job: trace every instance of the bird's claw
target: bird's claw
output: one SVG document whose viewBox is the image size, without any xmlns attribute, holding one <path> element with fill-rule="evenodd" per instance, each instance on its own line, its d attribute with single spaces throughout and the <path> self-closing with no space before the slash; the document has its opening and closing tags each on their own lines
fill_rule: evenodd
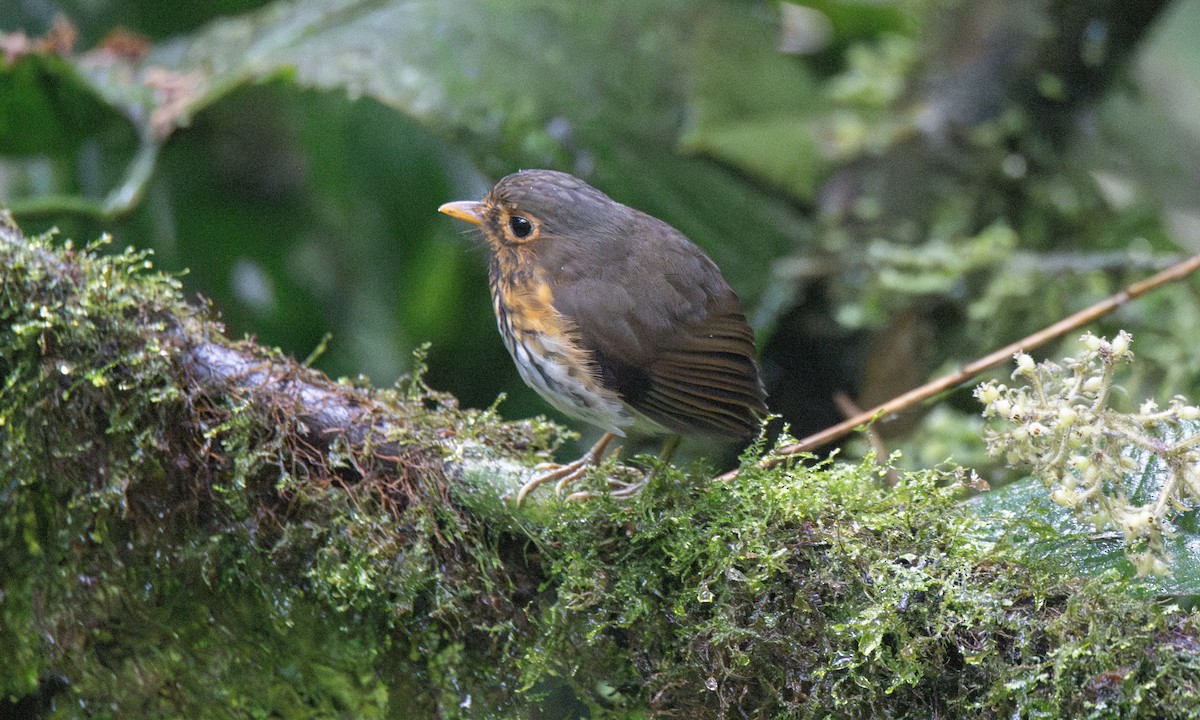
<svg viewBox="0 0 1200 720">
<path fill-rule="evenodd" d="M 560 465 L 552 463 L 539 464 L 535 469 L 544 469 L 548 471 L 543 474 L 535 477 L 525 484 L 518 492 L 515 505 L 520 506 L 526 496 L 536 488 L 548 482 L 556 482 L 555 489 L 556 495 L 561 497 L 563 491 L 567 486 L 583 477 L 589 467 L 598 465 L 607 447 L 614 437 L 611 433 L 607 433 L 586 453 L 575 461 Z"/>
<path fill-rule="evenodd" d="M 516 496 L 516 503 L 519 507 L 527 495 L 538 487 L 549 482 L 558 481 L 556 485 L 556 494 L 561 495 L 561 488 L 570 482 L 577 479 L 586 473 L 589 458 L 586 456 L 575 461 L 565 464 L 543 463 L 535 466 L 535 470 L 546 471 L 530 480 L 521 487 Z"/>
<path fill-rule="evenodd" d="M 632 482 L 628 482 L 612 478 L 608 479 L 609 490 L 606 494 L 611 498 L 620 499 L 628 499 L 639 493 L 647 484 L 649 477 L 644 476 Z M 595 493 L 584 490 L 571 493 L 562 499 L 565 502 L 585 501 L 595 497 Z"/>
<path fill-rule="evenodd" d="M 542 463 L 535 466 L 535 470 L 544 472 L 527 482 L 518 492 L 516 499 L 517 507 L 521 504 L 527 495 L 539 486 L 551 482 L 555 482 L 555 494 L 566 502 L 587 500 L 595 495 L 589 491 L 581 491 L 573 492 L 563 497 L 564 491 L 572 484 L 585 476 L 589 468 L 599 464 L 609 443 L 614 437 L 610 434 L 605 434 L 586 454 L 574 461 L 566 464 Z M 632 469 L 628 471 L 636 475 L 636 479 L 629 481 L 608 477 L 608 496 L 617 499 L 625 499 L 633 497 L 641 491 L 657 473 L 658 467 L 645 474 Z M 660 463 L 665 463 L 674 447 L 673 443 L 664 447 L 664 457 L 660 458 Z"/>
</svg>

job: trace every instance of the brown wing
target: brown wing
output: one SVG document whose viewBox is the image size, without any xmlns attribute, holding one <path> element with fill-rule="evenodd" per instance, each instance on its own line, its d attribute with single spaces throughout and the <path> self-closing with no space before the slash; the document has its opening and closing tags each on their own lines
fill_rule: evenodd
<svg viewBox="0 0 1200 720">
<path fill-rule="evenodd" d="M 756 364 L 753 337 L 738 300 L 709 258 L 686 238 L 665 223 L 635 211 L 635 227 L 645 242 L 628 242 L 623 238 L 609 238 L 607 245 L 573 248 L 575 255 L 555 258 L 560 282 L 554 289 L 554 306 L 577 326 L 581 344 L 594 354 L 603 384 L 619 393 L 627 404 L 668 430 L 679 434 L 741 437 L 752 436 L 759 428 L 758 416 L 766 413 L 765 394 Z"/>
<path fill-rule="evenodd" d="M 679 433 L 744 437 L 758 432 L 759 416 L 766 413 L 765 394 L 754 358 L 754 348 L 752 336 L 743 315 L 711 315 L 689 334 L 680 337 L 662 352 L 649 369 L 651 380 L 643 396 L 625 398 L 635 409 L 667 428 Z"/>
</svg>

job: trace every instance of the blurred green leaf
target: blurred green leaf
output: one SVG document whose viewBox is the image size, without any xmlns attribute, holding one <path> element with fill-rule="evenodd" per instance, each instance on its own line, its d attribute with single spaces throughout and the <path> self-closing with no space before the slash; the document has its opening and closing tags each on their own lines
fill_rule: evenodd
<svg viewBox="0 0 1200 720">
<path fill-rule="evenodd" d="M 713 89 L 722 90 L 738 77 L 763 76 L 755 87 L 787 87 L 787 91 L 753 93 L 760 101 L 741 124 L 693 129 L 692 147 L 749 168 L 760 176 L 798 192 L 811 192 L 817 169 L 803 129 L 781 120 L 780 114 L 806 102 L 804 75 L 793 60 L 774 53 L 772 24 L 745 16 L 736 3 L 665 0 L 643 3 L 602 2 L 579 5 L 527 0 L 499 6 L 479 0 L 301 0 L 277 3 L 246 15 L 220 19 L 195 34 L 156 45 L 138 62 L 97 49 L 74 59 L 77 69 L 97 94 L 130 117 L 153 148 L 209 105 L 246 84 L 286 76 L 300 86 L 347 91 L 351 97 L 366 96 L 397 109 L 463 144 L 486 174 L 498 176 L 522 167 L 551 166 L 582 174 L 620 200 L 666 218 L 710 251 L 745 296 L 757 296 L 768 280 L 760 269 L 800 237 L 800 222 L 785 203 L 766 199 L 735 173 L 703 159 L 679 156 L 678 148 L 687 106 L 711 106 L 697 77 L 733 57 L 749 58 Z"/>
<path fill-rule="evenodd" d="M 818 10 L 828 17 L 837 35 L 842 38 L 851 39 L 877 36 L 882 33 L 912 30 L 915 18 L 910 12 L 910 8 L 901 3 L 883 3 L 870 0 L 807 0 L 801 4 Z"/>
<path fill-rule="evenodd" d="M 106 108 L 80 80 L 69 64 L 57 56 L 30 54 L 6 67 L 0 64 L 0 155 L 49 155 L 59 157 L 72 153 L 102 125 L 106 117 Z"/>
<path fill-rule="evenodd" d="M 692 122 L 681 142 L 686 151 L 706 154 L 724 161 L 806 200 L 812 198 L 823 165 L 809 121 L 827 109 L 819 86 L 803 62 L 779 53 L 773 43 L 743 41 L 763 34 L 773 39 L 773 28 L 744 15 L 732 17 L 718 27 L 704 25 L 701 32 L 708 37 L 697 42 L 694 58 L 695 87 L 690 99 Z M 719 53 L 701 49 L 727 47 L 741 40 L 741 52 Z"/>
<path fill-rule="evenodd" d="M 701 152 L 742 168 L 802 199 L 812 200 L 820 174 L 822 163 L 814 143 L 812 130 L 795 116 L 781 116 L 777 118 L 736 121 L 695 131 L 687 137 L 684 146 L 688 151 Z"/>
</svg>

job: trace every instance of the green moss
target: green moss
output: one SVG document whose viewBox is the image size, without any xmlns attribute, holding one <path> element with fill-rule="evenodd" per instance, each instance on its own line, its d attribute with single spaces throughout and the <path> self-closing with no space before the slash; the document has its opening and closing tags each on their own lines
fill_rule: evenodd
<svg viewBox="0 0 1200 720">
<path fill-rule="evenodd" d="M 335 384 L 246 342 L 235 347 L 280 372 L 356 398 L 384 423 L 378 443 L 312 445 L 295 399 L 270 397 L 250 386 L 199 382 L 189 370 L 188 348 L 198 342 L 221 342 L 220 328 L 181 300 L 177 282 L 153 272 L 139 252 L 104 254 L 20 236 L 0 227 L 0 443 L 0 502 L 0 696 L 26 698 L 68 681 L 59 708 L 94 717 L 575 717 L 668 715 L 683 717 L 1185 717 L 1200 699 L 1196 614 L 1161 605 L 1127 580 L 1070 578 L 1048 563 L 1021 561 L 993 541 L 1013 519 L 984 520 L 965 508 L 954 473 L 911 472 L 890 488 L 879 465 L 828 463 L 767 471 L 748 469 L 733 483 L 712 483 L 705 468 L 666 469 L 638 498 L 562 504 L 544 493 L 517 513 L 501 498 L 525 477 L 521 468 L 558 439 L 548 423 L 502 423 L 494 411 L 465 411 L 414 377 L 390 390 L 373 390 L 364 382 Z"/>
<path fill-rule="evenodd" d="M 0 364 L 5 380 L 0 398 L 4 512 L 0 520 L 0 699 L 29 696 L 43 678 L 61 673 L 70 683 L 71 704 L 97 716 L 223 715 L 230 706 L 250 716 L 383 712 L 392 686 L 413 715 L 433 715 L 473 694 L 478 702 L 502 705 L 500 653 L 512 638 L 514 579 L 499 554 L 508 541 L 448 501 L 435 438 L 470 436 L 482 414 L 457 410 L 452 399 L 425 391 L 418 377 L 398 390 L 375 392 L 370 400 L 392 419 L 404 463 L 384 473 L 365 450 L 335 444 L 327 455 L 312 454 L 294 407 L 272 404 L 248 388 L 207 386 L 189 375 L 188 344 L 220 338 L 220 328 L 182 300 L 177 281 L 152 271 L 146 254 L 56 246 L 51 237 L 26 239 L 6 225 L 0 246 L 3 285 L 0 297 Z M 505 426 L 507 442 L 528 447 L 546 434 L 532 423 Z M 275 353 L 264 353 L 261 361 L 284 363 Z"/>
<path fill-rule="evenodd" d="M 178 289 L 169 277 L 147 284 L 138 277 L 148 262 L 143 254 L 130 251 L 104 262 L 76 261 L 93 257 L 91 250 L 51 249 L 48 237 L 19 244 L 5 241 L 0 290 L 0 374 L 5 378 L 0 394 L 0 503 L 5 508 L 0 520 L 2 595 L 0 645 L 15 650 L 0 660 L 0 695 L 23 695 L 51 668 L 41 631 L 52 632 L 60 652 L 85 640 L 94 628 L 62 618 L 62 609 L 87 618 L 97 605 L 119 598 L 123 589 L 109 578 L 126 570 L 132 531 L 124 519 L 150 509 L 131 503 L 139 489 L 163 477 L 162 457 L 157 451 L 157 431 L 177 407 L 178 398 L 168 378 L 169 354 L 159 345 L 129 331 L 132 326 L 162 328 L 161 310 Z M 81 555 L 104 556 L 100 567 L 78 562 Z M 12 232 L 3 219 L 0 232 Z"/>
<path fill-rule="evenodd" d="M 569 519 L 549 531 L 543 542 L 560 549 L 551 561 L 558 602 L 542 618 L 541 638 L 523 661 L 529 679 L 552 674 L 569 679 L 583 696 L 596 696 L 595 688 L 609 686 L 659 712 L 677 711 L 681 716 L 896 717 L 1081 717 L 1100 708 L 1121 717 L 1175 717 L 1196 701 L 1195 617 L 1156 606 L 1105 579 L 1085 582 L 1054 576 L 1052 567 L 1025 567 L 1008 560 L 984 540 L 978 517 L 963 510 L 960 489 L 937 472 L 911 474 L 893 489 L 882 485 L 879 469 L 869 462 L 856 466 L 828 464 L 816 468 L 744 475 L 731 484 L 711 484 L 675 475 L 637 502 L 621 505 L 600 502 L 568 510 Z M 1157 645 L 1154 664 L 1144 661 L 1148 641 L 1173 626 L 1187 646 Z M 1109 691 L 1109 682 L 1129 688 L 1154 686 L 1157 692 Z"/>
</svg>

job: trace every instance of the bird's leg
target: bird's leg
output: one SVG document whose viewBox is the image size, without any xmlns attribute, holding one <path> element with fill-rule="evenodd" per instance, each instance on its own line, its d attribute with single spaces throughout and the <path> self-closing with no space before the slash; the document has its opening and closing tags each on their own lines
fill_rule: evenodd
<svg viewBox="0 0 1200 720">
<path fill-rule="evenodd" d="M 668 464 L 672 458 L 681 440 L 681 435 L 671 435 L 665 439 L 659 455 L 659 464 L 662 465 Z M 654 471 L 651 472 L 652 476 Z"/>
<path fill-rule="evenodd" d="M 605 452 L 607 447 L 616 436 L 612 433 L 606 432 L 589 451 L 577 460 L 564 467 L 571 468 L 565 475 L 559 475 L 555 488 L 556 495 L 561 497 L 563 489 L 569 484 L 583 477 L 588 467 L 598 465 Z"/>
<path fill-rule="evenodd" d="M 550 471 L 532 479 L 519 490 L 516 499 L 518 507 L 527 495 L 537 487 L 548 482 L 557 481 L 556 493 L 561 494 L 562 489 L 568 484 L 582 477 L 589 466 L 594 466 L 598 464 L 607 447 L 616 436 L 610 432 L 606 432 L 591 449 L 577 460 L 563 465 L 550 465 Z"/>
<path fill-rule="evenodd" d="M 642 490 L 656 475 L 659 467 L 668 463 L 672 457 L 681 439 L 679 435 L 671 435 L 666 438 L 660 451 L 658 462 L 643 479 L 633 482 L 623 482 L 612 479 L 609 480 L 610 490 L 608 494 L 612 497 L 622 499 L 632 497 Z M 589 499 L 593 494 L 586 491 L 579 491 L 566 496 L 565 501 L 579 501 Z"/>
<path fill-rule="evenodd" d="M 625 483 L 610 492 L 611 496 L 619 498 L 627 498 L 637 494 L 655 477 L 660 467 L 669 463 L 681 439 L 680 435 L 671 435 L 665 439 L 659 454 L 658 462 L 642 480 L 634 483 Z"/>
</svg>

